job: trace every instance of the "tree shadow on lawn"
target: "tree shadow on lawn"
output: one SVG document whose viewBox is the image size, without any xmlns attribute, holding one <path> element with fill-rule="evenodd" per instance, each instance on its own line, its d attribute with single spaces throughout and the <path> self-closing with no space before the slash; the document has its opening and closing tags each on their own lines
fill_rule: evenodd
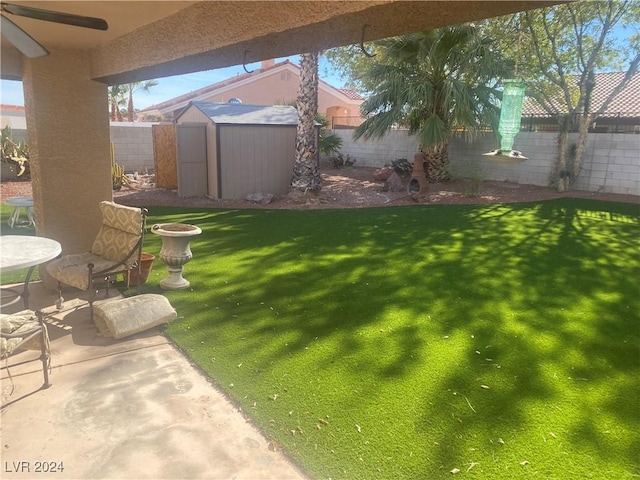
<svg viewBox="0 0 640 480">
<path fill-rule="evenodd" d="M 175 217 L 162 216 L 161 220 L 199 224 L 204 234 L 193 241 L 194 260 L 187 267 L 194 292 L 170 294 L 177 309 L 198 318 L 182 341 L 211 345 L 232 364 L 245 362 L 235 375 L 237 382 L 264 383 L 264 391 L 286 385 L 290 395 L 304 396 L 323 388 L 336 390 L 330 400 L 346 412 L 355 412 L 408 384 L 411 397 L 397 400 L 408 410 L 415 409 L 413 429 L 400 438 L 395 430 L 379 441 L 423 444 L 431 457 L 417 461 L 403 474 L 432 473 L 478 458 L 482 464 L 471 471 L 485 474 L 510 467 L 514 456 L 522 455 L 523 432 L 537 432 L 528 461 L 548 475 L 558 468 L 558 453 L 539 439 L 553 434 L 561 447 L 574 455 L 572 470 L 589 472 L 590 462 L 580 465 L 582 452 L 609 457 L 630 469 L 639 446 L 634 432 L 639 413 L 632 399 L 640 395 L 635 375 L 639 356 L 637 275 L 637 207 L 567 199 L 533 204 L 410 207 L 327 211 L 186 211 Z M 309 376 L 306 385 L 283 379 L 285 375 Z M 342 442 L 359 441 L 355 432 L 340 432 Z M 289 371 L 299 358 L 306 358 L 301 371 Z"/>
</svg>

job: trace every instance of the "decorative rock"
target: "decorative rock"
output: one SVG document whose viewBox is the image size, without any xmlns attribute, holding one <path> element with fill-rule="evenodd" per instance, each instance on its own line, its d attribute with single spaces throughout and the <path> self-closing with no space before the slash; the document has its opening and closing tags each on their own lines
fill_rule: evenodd
<svg viewBox="0 0 640 480">
<path fill-rule="evenodd" d="M 246 196 L 246 200 L 256 203 L 267 204 L 271 203 L 272 197 L 273 199 L 273 194 L 257 192 L 258 193 L 253 193 L 249 194 Z"/>
<path fill-rule="evenodd" d="M 391 192 L 399 192 L 405 190 L 401 179 L 397 173 L 393 172 L 391 176 L 386 180 L 382 191 Z"/>
<path fill-rule="evenodd" d="M 385 181 L 389 179 L 394 172 L 394 169 L 391 167 L 384 167 L 374 171 L 373 175 L 375 181 Z"/>
</svg>

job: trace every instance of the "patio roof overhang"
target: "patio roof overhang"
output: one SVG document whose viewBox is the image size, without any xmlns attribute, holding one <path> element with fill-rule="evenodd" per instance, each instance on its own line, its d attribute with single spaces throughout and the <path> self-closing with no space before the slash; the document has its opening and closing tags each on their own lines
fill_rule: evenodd
<svg viewBox="0 0 640 480">
<path fill-rule="evenodd" d="M 224 67 L 356 43 L 432 28 L 472 21 L 560 3 L 556 1 L 378 1 L 163 1 L 159 2 L 139 1 L 96 2 L 90 1 L 16 1 L 11 3 L 93 17 L 103 18 L 110 24 L 107 31 L 92 30 L 11 15 L 10 19 L 49 50 L 76 50 L 90 52 L 91 78 L 107 84 L 119 84 Z M 2 78 L 22 78 L 21 54 L 2 37 Z"/>
</svg>

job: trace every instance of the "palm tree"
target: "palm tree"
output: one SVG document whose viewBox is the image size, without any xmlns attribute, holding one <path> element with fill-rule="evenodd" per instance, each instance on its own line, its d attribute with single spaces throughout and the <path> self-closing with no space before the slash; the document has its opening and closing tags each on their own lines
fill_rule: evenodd
<svg viewBox="0 0 640 480">
<path fill-rule="evenodd" d="M 318 53 L 307 53 L 301 55 L 301 76 L 297 99 L 298 119 L 295 148 L 296 152 L 291 185 L 292 190 L 304 193 L 321 191 L 321 180 L 316 159 L 317 145 L 316 147 L 315 119 L 318 103 Z"/>
<path fill-rule="evenodd" d="M 125 92 L 124 87 L 120 85 L 114 85 L 109 87 L 108 92 L 109 97 L 110 113 L 110 120 L 122 122 L 123 119 L 120 107 L 124 106 L 125 100 L 124 94 Z"/>
<path fill-rule="evenodd" d="M 128 94 L 127 114 L 129 123 L 134 121 L 134 113 L 133 92 L 139 91 L 148 92 L 151 87 L 158 85 L 158 81 L 154 80 L 149 80 L 144 82 L 136 82 L 127 84 L 123 86 Z"/>
<path fill-rule="evenodd" d="M 425 155 L 426 166 L 425 170 L 428 181 L 437 182 L 448 178 L 448 144 L 453 131 L 464 131 L 471 136 L 484 124 L 489 123 L 497 126 L 498 109 L 495 101 L 500 95 L 495 83 L 508 71 L 506 60 L 495 50 L 492 39 L 482 36 L 479 29 L 471 24 L 425 31 L 380 41 L 377 60 L 366 73 L 377 87 L 361 107 L 362 115 L 370 117 L 354 131 L 354 138 L 381 138 L 394 126 L 408 127 L 410 134 L 417 134 L 420 142 L 420 151 Z"/>
</svg>

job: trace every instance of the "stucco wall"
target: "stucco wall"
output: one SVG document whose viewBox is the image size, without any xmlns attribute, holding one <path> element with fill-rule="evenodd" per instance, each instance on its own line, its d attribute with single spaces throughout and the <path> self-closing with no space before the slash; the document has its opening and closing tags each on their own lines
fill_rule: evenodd
<svg viewBox="0 0 640 480">
<path fill-rule="evenodd" d="M 482 154 L 495 148 L 495 143 L 491 134 L 480 136 L 472 142 L 466 142 L 460 138 L 454 138 L 450 145 L 449 154 L 453 173 L 461 177 L 480 176 L 485 179 L 548 186 L 557 152 L 557 137 L 556 133 L 522 132 L 516 137 L 514 149 L 522 151 L 529 159 L 519 164 L 502 163 L 490 160 Z M 640 135 L 628 134 L 593 134 L 588 137 L 587 148 L 581 172 L 575 184 L 577 190 L 640 195 Z M 417 138 L 408 136 L 404 130 L 392 131 L 381 141 L 353 141 L 351 130 L 334 130 L 344 140 L 342 152 L 356 158 L 356 166 L 382 166 L 398 158 L 405 158 L 411 160 L 418 147 Z M 577 134 L 571 136 L 572 141 L 577 141 Z"/>
</svg>

